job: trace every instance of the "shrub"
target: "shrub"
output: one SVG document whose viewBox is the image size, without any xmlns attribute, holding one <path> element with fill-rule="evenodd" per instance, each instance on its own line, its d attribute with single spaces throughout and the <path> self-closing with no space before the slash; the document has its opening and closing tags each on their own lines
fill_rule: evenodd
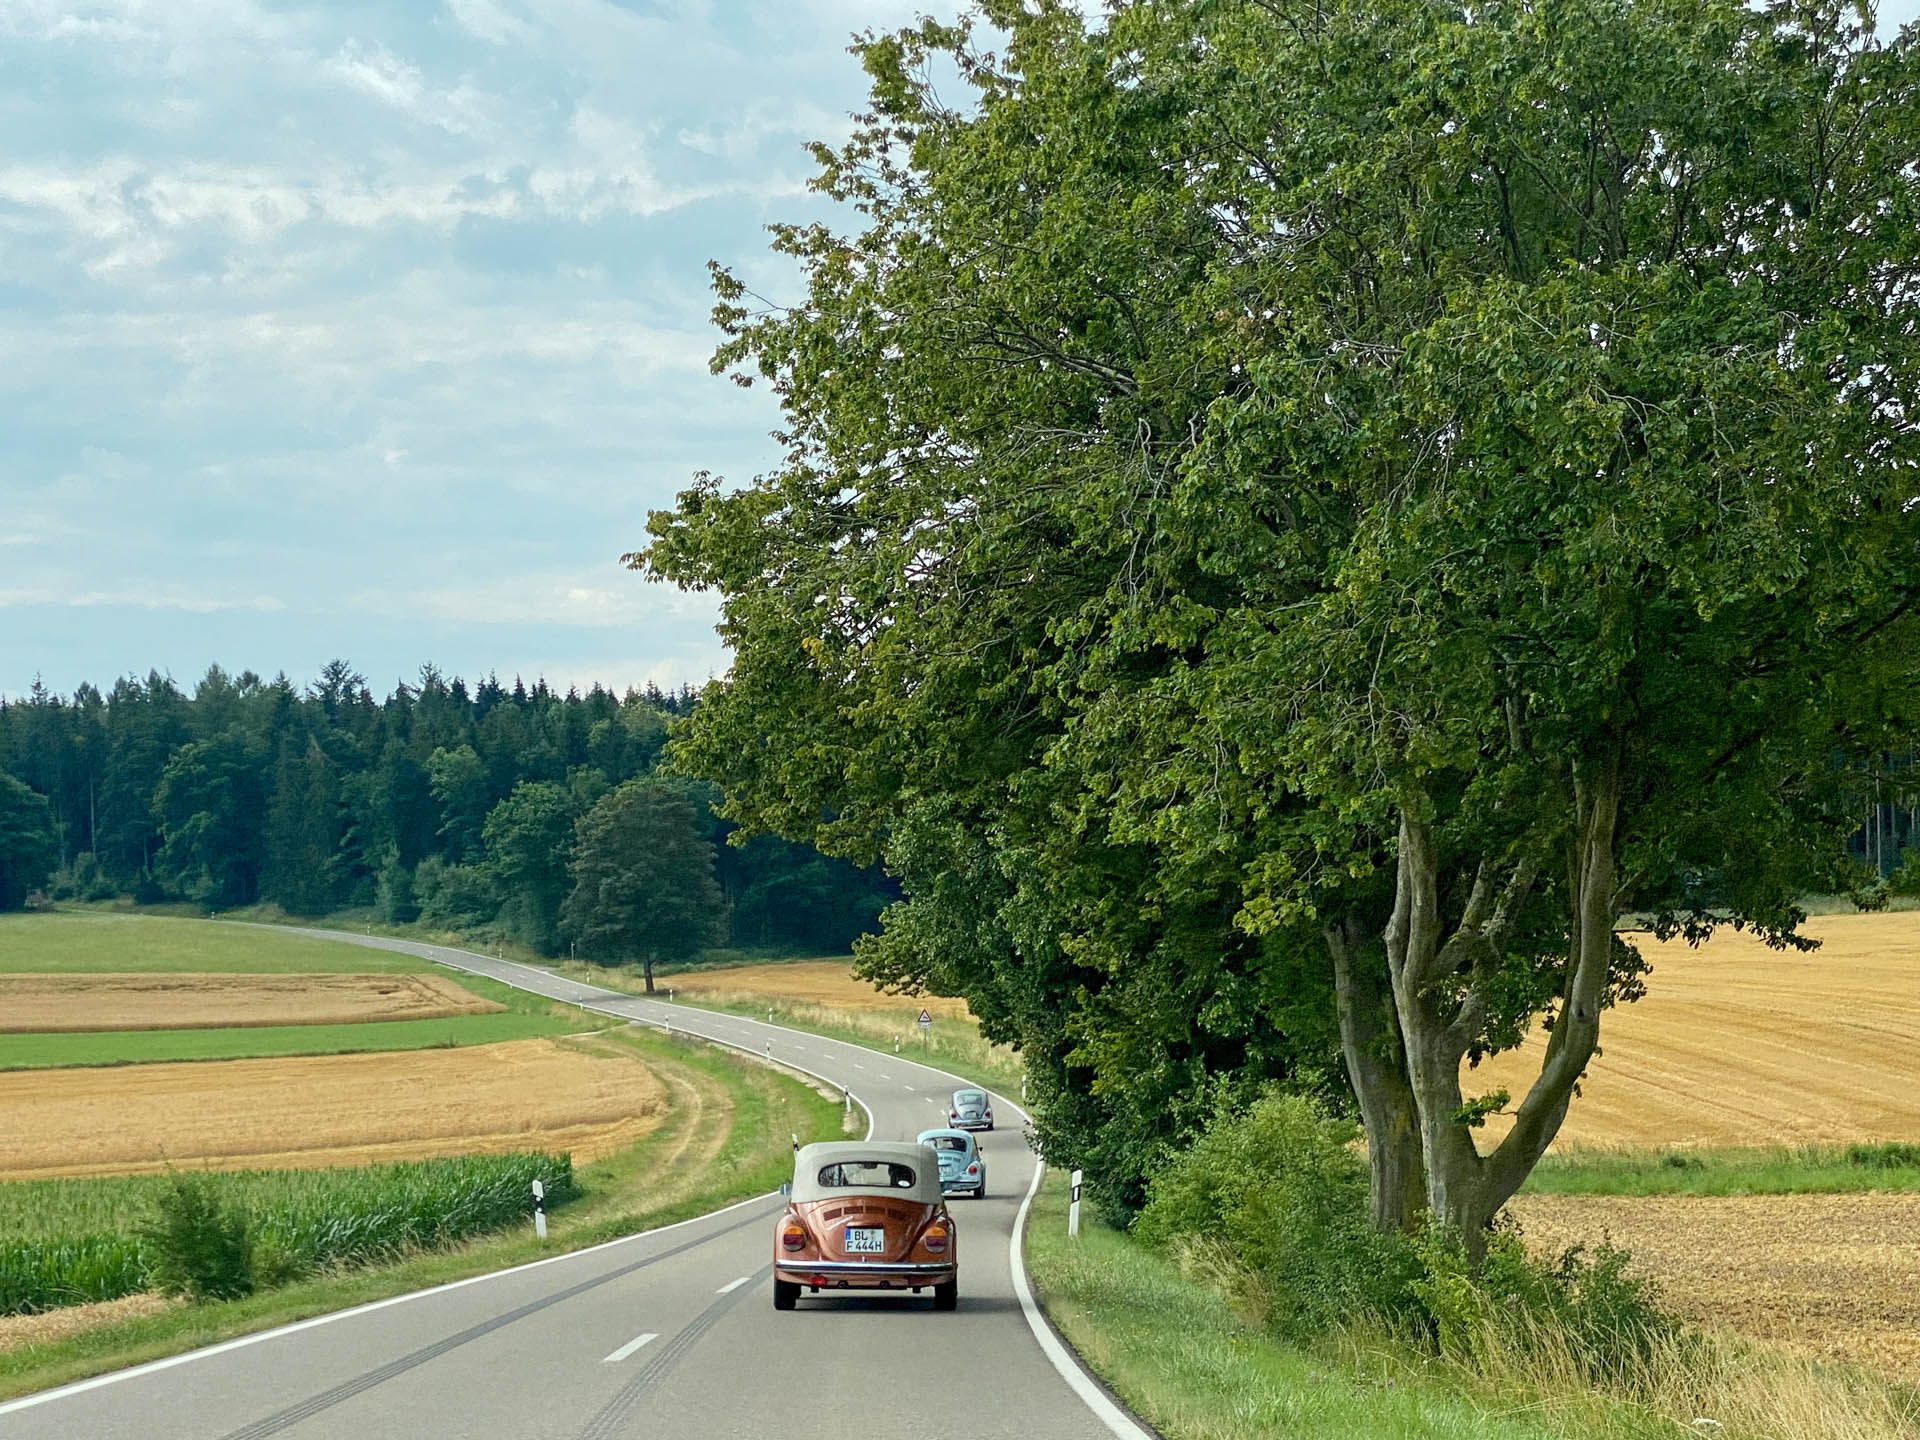
<svg viewBox="0 0 1920 1440">
<path fill-rule="evenodd" d="M 1419 1248 L 1422 1273 L 1412 1286 L 1427 1314 L 1437 1346 L 1449 1358 L 1482 1370 L 1502 1359 L 1550 1357 L 1555 1368 L 1573 1371 L 1584 1384 L 1632 1389 L 1646 1381 L 1680 1332 L 1679 1324 L 1662 1309 L 1650 1283 L 1626 1274 L 1630 1255 L 1605 1244 L 1591 1253 L 1574 1246 L 1546 1264 L 1526 1252 L 1517 1227 L 1508 1226 L 1490 1236 L 1485 1257 L 1475 1264 L 1451 1238 L 1430 1234 Z"/>
<path fill-rule="evenodd" d="M 1882 1144 L 1855 1144 L 1848 1147 L 1845 1153 L 1846 1164 L 1860 1168 L 1887 1169 L 1920 1168 L 1920 1144 L 1901 1142 L 1891 1142 Z"/>
<path fill-rule="evenodd" d="M 1212 1251 L 1254 1280 L 1269 1323 L 1283 1334 L 1302 1337 L 1368 1316 L 1404 1321 L 1413 1312 L 1417 1260 L 1412 1246 L 1401 1237 L 1377 1233 L 1370 1224 L 1365 1159 L 1352 1147 L 1358 1129 L 1307 1097 L 1269 1093 L 1241 1114 L 1224 1113 L 1149 1183 L 1147 1203 L 1134 1225 L 1134 1234 L 1151 1245 Z"/>
<path fill-rule="evenodd" d="M 206 1175 L 174 1175 L 156 1201 L 154 1212 L 141 1234 L 149 1261 L 150 1282 L 165 1292 L 203 1300 L 225 1300 L 250 1293 L 254 1287 L 251 1230 L 246 1212 L 224 1203 L 217 1187 Z"/>
</svg>

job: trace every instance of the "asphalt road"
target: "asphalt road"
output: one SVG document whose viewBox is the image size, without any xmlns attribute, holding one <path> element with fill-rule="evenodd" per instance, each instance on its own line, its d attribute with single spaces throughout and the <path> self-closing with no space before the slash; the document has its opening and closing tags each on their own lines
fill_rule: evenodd
<svg viewBox="0 0 1920 1440">
<path fill-rule="evenodd" d="M 324 1317 L 0 1405 L 0 1438 L 17 1440 L 316 1440 L 320 1438 L 599 1440 L 627 1437 L 901 1440 L 1006 1437 L 1077 1440 L 1146 1436 L 1083 1373 L 1033 1311 L 1015 1247 L 1016 1218 L 1039 1168 L 1019 1131 L 1017 1106 L 995 1096 L 1001 1128 L 983 1137 L 991 1195 L 951 1201 L 962 1247 L 959 1310 L 935 1315 L 926 1296 L 803 1300 L 791 1314 L 772 1310 L 770 1260 L 778 1197 L 763 1197 L 696 1220 L 595 1248 Z M 906 1139 L 943 1121 L 954 1079 L 909 1060 L 759 1022 L 606 991 L 507 961 L 416 943 L 314 930 L 314 935 L 411 953 L 538 993 L 764 1054 L 846 1088 L 870 1114 L 875 1138 Z"/>
</svg>

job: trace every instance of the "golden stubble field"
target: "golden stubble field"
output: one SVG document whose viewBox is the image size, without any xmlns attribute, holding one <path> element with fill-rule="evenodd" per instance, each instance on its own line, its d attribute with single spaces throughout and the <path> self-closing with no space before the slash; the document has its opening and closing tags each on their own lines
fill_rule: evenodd
<svg viewBox="0 0 1920 1440">
<path fill-rule="evenodd" d="M 450 977 L 431 974 L 208 974 L 159 972 L 137 973 L 0 974 L 0 1033 L 67 1033 L 131 1030 L 338 1024 L 433 1019 L 500 1011 L 505 1007 L 474 995 Z"/>
<path fill-rule="evenodd" d="M 286 1168 L 353 1165 L 432 1156 L 537 1149 L 571 1152 L 580 1164 L 636 1142 L 659 1124 L 667 1112 L 667 1089 L 645 1064 L 578 1039 L 560 1038 L 417 1051 L 0 1073 L 0 1180 L 147 1172 L 167 1167 Z"/>
<path fill-rule="evenodd" d="M 1700 948 L 1633 935 L 1653 966 L 1645 999 L 1605 1014 L 1600 1048 L 1569 1114 L 1556 1147 L 1738 1146 L 1920 1139 L 1920 911 L 1814 918 L 1803 929 L 1824 945 L 1810 954 L 1772 951 L 1748 936 L 1724 931 Z M 1463 1087 L 1469 1095 L 1506 1087 L 1517 1102 L 1537 1072 L 1545 1037 L 1535 1034 L 1524 1046 L 1463 1072 Z M 1495 1115 L 1483 1132 L 1492 1141 L 1504 1133 L 1505 1120 Z"/>
<path fill-rule="evenodd" d="M 656 983 L 663 991 L 671 985 L 676 994 L 692 999 L 708 996 L 738 999 L 757 997 L 859 1011 L 880 1012 L 926 1008 L 935 1018 L 970 1018 L 965 1002 L 955 998 L 888 995 L 852 975 L 849 962 L 821 960 L 739 966 L 687 972 L 661 978 Z"/>
</svg>

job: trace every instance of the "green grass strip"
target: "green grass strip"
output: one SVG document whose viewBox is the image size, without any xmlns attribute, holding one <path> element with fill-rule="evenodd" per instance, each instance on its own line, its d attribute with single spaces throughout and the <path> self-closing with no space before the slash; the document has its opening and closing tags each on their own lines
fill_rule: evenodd
<svg viewBox="0 0 1920 1440">
<path fill-rule="evenodd" d="M 1526 1192 L 1541 1195 L 1716 1196 L 1856 1193 L 1865 1192 L 1920 1192 L 1920 1143 L 1889 1143 L 1840 1146 L 1771 1147 L 1627 1152 L 1576 1152 L 1545 1157 L 1528 1180 Z"/>
<path fill-rule="evenodd" d="M 568 1033 L 580 1027 L 564 1017 L 506 1012 L 425 1020 L 328 1025 L 246 1027 L 223 1030 L 200 1029 L 0 1035 L 0 1070 L 65 1067 L 91 1067 L 153 1062 L 324 1055 L 476 1045 Z"/>
<path fill-rule="evenodd" d="M 440 968 L 417 957 L 258 928 L 242 928 L 211 921 L 164 916 L 63 908 L 56 912 L 0 915 L 0 973 L 99 973 L 128 972 L 275 973 L 427 973 Z"/>
</svg>

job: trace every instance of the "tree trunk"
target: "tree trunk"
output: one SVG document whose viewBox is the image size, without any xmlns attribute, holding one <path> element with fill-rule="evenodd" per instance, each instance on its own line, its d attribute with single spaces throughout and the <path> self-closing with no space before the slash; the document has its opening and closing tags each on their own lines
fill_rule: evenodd
<svg viewBox="0 0 1920 1440">
<path fill-rule="evenodd" d="M 655 992 L 654 973 L 654 962 L 651 956 L 642 959 L 644 986 L 644 993 L 651 995 Z"/>
<path fill-rule="evenodd" d="M 1484 1254 L 1487 1229 L 1558 1133 L 1574 1088 L 1593 1054 L 1614 944 L 1615 895 L 1614 850 L 1620 793 L 1618 757 L 1606 755 L 1582 765 L 1575 779 L 1575 814 L 1567 859 L 1573 912 L 1562 989 L 1540 1074 L 1515 1112 L 1514 1125 L 1497 1149 L 1483 1157 L 1464 1115 L 1459 1066 L 1485 1026 L 1489 984 L 1512 916 L 1531 887 L 1535 871 L 1526 856 L 1480 859 L 1461 916 L 1449 934 L 1441 921 L 1442 863 L 1417 795 L 1402 808 L 1393 911 L 1384 935 L 1387 968 L 1425 1179 L 1427 1209 L 1434 1227 L 1455 1237 L 1475 1260 Z M 1351 1008 L 1342 996 L 1343 1040 Z"/>
<path fill-rule="evenodd" d="M 1391 1005 L 1387 999 L 1378 954 L 1369 954 L 1364 928 L 1348 920 L 1326 926 L 1325 937 L 1334 962 L 1338 1014 L 1345 1067 L 1361 1111 L 1368 1149 L 1372 1222 L 1378 1230 L 1412 1232 L 1426 1206 L 1426 1189 L 1414 1101 L 1403 1066 L 1404 1049 Z"/>
</svg>

